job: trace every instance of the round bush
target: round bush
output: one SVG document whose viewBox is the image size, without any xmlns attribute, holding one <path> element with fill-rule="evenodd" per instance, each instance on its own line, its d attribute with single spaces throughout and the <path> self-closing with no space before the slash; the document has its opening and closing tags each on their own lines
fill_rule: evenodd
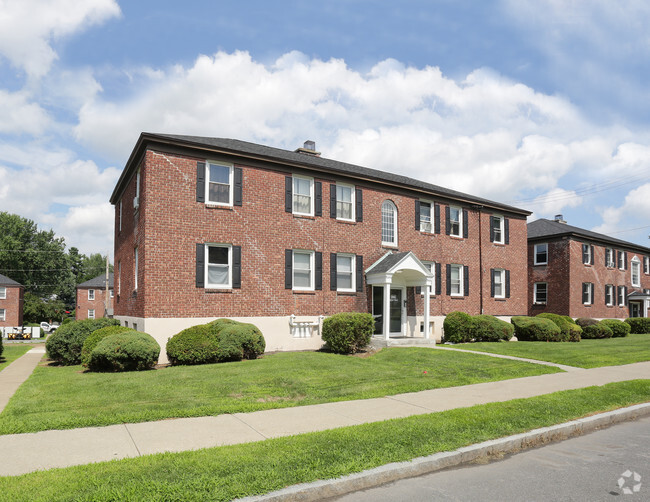
<svg viewBox="0 0 650 502">
<path fill-rule="evenodd" d="M 519 341 L 544 341 L 559 342 L 568 340 L 568 336 L 563 334 L 559 327 L 552 321 L 548 319 L 538 317 L 516 316 L 512 316 L 511 321 L 515 328 L 515 335 Z"/>
<path fill-rule="evenodd" d="M 248 323 L 239 323 L 226 326 L 218 333 L 220 360 L 226 360 L 233 355 L 242 355 L 236 360 L 245 359 L 256 359 L 264 353 L 265 349 L 265 340 L 260 330 L 252 324 Z"/>
<path fill-rule="evenodd" d="M 115 326 L 111 325 L 93 331 L 84 341 L 81 354 L 81 365 L 87 368 L 90 360 L 90 356 L 92 351 L 101 340 L 106 337 L 111 335 L 128 331 L 136 331 L 131 328 L 120 326 Z"/>
<path fill-rule="evenodd" d="M 598 339 L 611 338 L 613 335 L 612 329 L 611 329 L 605 324 L 598 322 L 597 324 L 589 325 L 583 327 L 582 338 L 585 339 Z"/>
<path fill-rule="evenodd" d="M 514 333 L 514 326 L 491 315 L 477 315 L 472 317 L 473 324 L 472 327 L 472 337 L 474 342 L 488 342 L 509 341 L 512 337 Z"/>
<path fill-rule="evenodd" d="M 134 331 L 129 331 L 108 336 L 100 341 L 91 353 L 89 364 L 89 370 L 94 371 L 136 371 L 152 369 L 156 364 L 160 351 L 160 347 L 153 337 L 145 333 Z"/>
<path fill-rule="evenodd" d="M 226 327 L 234 325 L 238 325 L 242 323 L 231 319 L 225 318 L 221 318 L 213 321 L 208 324 L 212 329 L 213 332 L 218 333 Z"/>
<path fill-rule="evenodd" d="M 365 348 L 370 342 L 374 329 L 374 319 L 370 313 L 338 313 L 327 318 L 323 321 L 322 334 L 322 338 L 330 351 L 342 354 L 349 354 L 358 352 Z"/>
<path fill-rule="evenodd" d="M 47 356 L 63 365 L 73 365 L 81 363 L 81 352 L 86 338 L 93 332 L 106 326 L 119 326 L 119 321 L 107 318 L 101 318 L 99 319 L 90 319 L 71 322 L 61 326 L 51 335 L 47 338 L 46 345 Z"/>
<path fill-rule="evenodd" d="M 635 317 L 637 318 L 629 318 L 624 321 L 631 326 L 631 333 L 640 334 L 650 334 L 650 318 Z"/>
<path fill-rule="evenodd" d="M 474 335 L 472 335 L 474 322 L 472 316 L 463 312 L 457 311 L 448 313 L 443 324 L 444 338 L 444 342 L 459 343 L 463 343 L 471 341 Z"/>
<path fill-rule="evenodd" d="M 560 329 L 562 331 L 563 337 L 566 337 L 569 342 L 579 342 L 581 339 L 582 328 L 578 325 L 574 323 L 572 318 L 551 313 L 542 313 L 535 316 L 538 318 L 543 318 L 548 319 L 555 323 Z"/>
<path fill-rule="evenodd" d="M 611 329 L 613 334 L 612 337 L 626 337 L 631 331 L 631 327 L 628 323 L 615 319 L 605 319 L 599 322 L 604 325 L 605 325 Z"/>
<path fill-rule="evenodd" d="M 188 365 L 214 363 L 219 361 L 219 343 L 216 330 L 212 329 L 212 325 L 204 324 L 190 327 L 171 337 L 166 344 L 166 351 L 169 362 L 173 365 Z"/>
<path fill-rule="evenodd" d="M 592 326 L 598 324 L 599 322 L 598 320 L 591 318 L 579 318 L 574 322 L 583 328 L 586 326 Z"/>
</svg>

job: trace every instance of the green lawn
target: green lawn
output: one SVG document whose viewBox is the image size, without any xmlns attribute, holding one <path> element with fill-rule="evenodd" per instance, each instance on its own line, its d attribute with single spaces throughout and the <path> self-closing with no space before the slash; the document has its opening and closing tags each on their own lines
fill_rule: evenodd
<svg viewBox="0 0 650 502">
<path fill-rule="evenodd" d="M 205 416 L 347 400 L 371 398 L 435 388 L 456 386 L 557 372 L 556 368 L 471 354 L 422 348 L 390 348 L 365 358 L 315 352 L 280 353 L 268 355 L 258 360 L 188 367 L 173 367 L 147 372 L 107 373 L 83 373 L 81 367 L 39 366 L 12 398 L 0 417 L 0 434 L 6 434 L 146 421 L 175 417 Z"/>
<path fill-rule="evenodd" d="M 28 474 L 16 477 L 0 477 L 0 499 L 15 501 L 130 501 L 134 500 L 171 501 L 223 501 L 235 498 L 266 493 L 299 483 L 334 478 L 393 462 L 403 461 L 564 422 L 593 414 L 647 401 L 650 394 L 650 380 L 637 380 L 577 390 L 565 391 L 537 397 L 451 410 L 444 412 L 386 421 L 246 444 L 179 453 L 169 453 Z"/>
<path fill-rule="evenodd" d="M 470 343 L 453 345 L 449 347 L 521 357 L 578 367 L 589 368 L 627 364 L 650 360 L 650 334 L 632 334 L 625 338 L 595 339 L 586 339 L 576 343 L 528 342 L 492 343 Z"/>
<path fill-rule="evenodd" d="M 3 343 L 4 349 L 2 354 L 0 357 L 0 371 L 2 370 L 12 362 L 21 356 L 34 346 L 30 344 L 11 344 Z"/>
</svg>

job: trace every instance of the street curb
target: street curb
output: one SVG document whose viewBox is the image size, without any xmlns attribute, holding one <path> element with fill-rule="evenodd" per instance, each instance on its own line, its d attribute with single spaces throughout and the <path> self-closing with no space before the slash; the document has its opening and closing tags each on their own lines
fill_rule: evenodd
<svg viewBox="0 0 650 502">
<path fill-rule="evenodd" d="M 414 477 L 488 458 L 492 456 L 500 456 L 585 434 L 600 428 L 650 415 L 650 402 L 620 409 L 548 427 L 537 429 L 524 433 L 480 443 L 448 452 L 443 452 L 405 462 L 393 463 L 336 479 L 324 480 L 297 485 L 263 495 L 237 499 L 248 502 L 261 501 L 313 501 L 342 496 L 349 493 L 374 487 L 402 479 Z"/>
</svg>

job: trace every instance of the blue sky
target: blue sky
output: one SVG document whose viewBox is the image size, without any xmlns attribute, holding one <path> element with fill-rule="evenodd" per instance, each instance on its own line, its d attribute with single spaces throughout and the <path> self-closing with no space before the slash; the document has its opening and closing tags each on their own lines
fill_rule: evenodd
<svg viewBox="0 0 650 502">
<path fill-rule="evenodd" d="M 434 1 L 330 0 L 326 2 L 286 1 L 222 1 L 0 0 L 0 208 L 35 220 L 41 228 L 50 228 L 86 253 L 112 252 L 113 210 L 107 200 L 140 131 L 238 138 L 292 150 L 311 138 L 323 156 L 398 173 L 532 210 L 534 219 L 562 213 L 569 223 L 648 246 L 650 199 L 650 7 L 645 1 L 554 0 Z"/>
</svg>

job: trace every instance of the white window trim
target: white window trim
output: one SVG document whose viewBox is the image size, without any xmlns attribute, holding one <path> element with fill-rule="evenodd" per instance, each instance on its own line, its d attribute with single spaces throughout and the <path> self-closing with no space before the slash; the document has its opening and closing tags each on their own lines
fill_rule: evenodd
<svg viewBox="0 0 650 502">
<path fill-rule="evenodd" d="M 592 265 L 594 262 L 592 254 L 592 248 L 590 244 L 586 244 L 582 243 L 583 249 L 583 264 L 588 265 Z M 584 251 L 586 245 L 587 261 L 588 262 L 584 262 Z"/>
<path fill-rule="evenodd" d="M 540 243 L 534 245 L 534 265 L 541 265 L 548 264 L 548 251 L 549 253 L 548 247 L 548 243 Z M 538 252 L 537 250 L 539 246 L 546 246 L 546 261 L 537 261 Z"/>
<path fill-rule="evenodd" d="M 88 319 L 95 319 L 95 309 L 89 309 L 88 312 Z"/>
<path fill-rule="evenodd" d="M 459 292 L 455 294 L 452 290 L 453 282 L 450 286 L 450 292 L 451 290 L 450 296 L 455 297 L 460 297 L 464 296 L 464 266 L 459 264 L 451 264 L 452 271 L 454 267 L 457 267 L 459 271 Z"/>
<path fill-rule="evenodd" d="M 232 289 L 232 245 L 221 243 L 206 243 L 204 249 L 205 249 L 204 254 L 205 258 L 204 263 L 204 281 L 205 289 Z M 228 280 L 227 284 L 210 284 L 208 279 L 209 275 L 208 273 L 209 265 L 209 247 L 228 248 Z"/>
<path fill-rule="evenodd" d="M 646 256 L 644 256 L 643 264 L 644 274 L 648 275 L 649 273 L 650 275 L 650 257 Z"/>
<path fill-rule="evenodd" d="M 315 291 L 315 252 L 311 250 L 294 249 L 292 253 L 292 289 L 296 291 Z M 306 287 L 296 286 L 295 283 L 295 269 L 296 271 L 295 262 L 295 258 L 296 254 L 308 254 L 310 258 L 310 286 Z"/>
<path fill-rule="evenodd" d="M 631 283 L 633 287 L 640 287 L 641 277 L 641 263 L 637 256 L 634 256 L 630 262 L 630 271 Z M 636 267 L 637 271 L 636 278 L 635 282 L 635 275 L 634 271 Z"/>
<path fill-rule="evenodd" d="M 497 214 L 495 214 L 491 215 L 495 218 L 499 218 L 500 223 L 499 224 L 499 229 L 501 238 L 498 240 L 495 239 L 493 242 L 497 244 L 504 244 L 505 242 L 505 225 L 504 220 L 505 220 L 504 216 Z"/>
<path fill-rule="evenodd" d="M 607 283 L 606 287 L 609 293 L 609 302 L 607 302 L 607 294 L 606 297 L 606 305 L 609 306 L 614 306 L 615 302 L 615 289 L 614 285 L 608 284 Z"/>
<path fill-rule="evenodd" d="M 337 265 L 336 269 L 337 277 L 337 292 L 356 292 L 356 257 L 354 254 L 344 253 L 336 253 Z M 338 274 L 338 260 L 339 256 L 351 258 L 351 288 L 343 288 L 339 287 Z"/>
<path fill-rule="evenodd" d="M 463 211 L 462 207 L 456 206 L 449 206 L 450 210 L 449 226 L 450 230 L 450 236 L 454 237 L 458 237 L 463 238 Z M 452 210 L 458 210 L 458 234 L 453 233 L 452 228 L 452 221 L 451 214 Z"/>
<path fill-rule="evenodd" d="M 426 261 L 422 261 L 422 264 L 433 274 L 431 287 L 430 285 L 429 288 L 429 292 L 430 296 L 435 296 L 435 291 L 434 287 L 436 283 L 436 279 L 435 275 L 436 271 L 435 262 Z M 424 290 L 422 287 L 421 296 L 424 296 Z"/>
<path fill-rule="evenodd" d="M 500 275 L 501 283 L 500 281 L 501 287 L 501 294 L 497 295 L 495 290 L 495 292 L 494 298 L 499 298 L 501 299 L 506 297 L 505 291 L 506 287 L 506 278 L 505 269 L 495 269 L 495 273 L 497 273 Z M 496 283 L 495 281 L 495 285 L 496 287 Z"/>
<path fill-rule="evenodd" d="M 6 299 L 7 295 L 6 294 L 7 288 L 3 286 L 4 287 L 0 287 L 0 299 Z"/>
<path fill-rule="evenodd" d="M 139 260 L 139 256 L 138 247 L 135 247 L 134 250 L 134 291 L 138 291 L 138 276 Z"/>
<path fill-rule="evenodd" d="M 607 261 L 606 266 L 612 268 L 616 268 L 614 248 L 606 248 L 606 255 Z"/>
<path fill-rule="evenodd" d="M 619 251 L 618 260 L 618 261 L 617 265 L 619 270 L 625 270 L 625 260 L 626 254 L 625 256 L 625 251 Z"/>
<path fill-rule="evenodd" d="M 2 308 L 1 310 L 0 308 L 0 321 L 6 321 L 6 309 Z"/>
<path fill-rule="evenodd" d="M 336 212 L 336 219 L 343 221 L 356 221 L 356 217 L 355 210 L 356 209 L 355 202 L 356 202 L 355 197 L 356 195 L 355 190 L 355 186 L 343 183 L 336 183 L 336 201 L 337 205 Z M 338 212 L 338 186 L 348 188 L 351 190 L 351 218 L 345 218 L 339 217 Z"/>
<path fill-rule="evenodd" d="M 89 289 L 88 292 L 88 300 L 90 301 L 94 301 L 95 299 L 95 290 L 93 289 Z"/>
<path fill-rule="evenodd" d="M 204 199 L 207 206 L 233 206 L 234 188 L 234 165 L 230 163 L 212 160 L 206 160 L 205 165 L 205 195 Z M 227 203 L 223 202 L 212 201 L 209 199 L 210 181 L 210 164 L 229 168 L 229 200 Z"/>
<path fill-rule="evenodd" d="M 396 205 L 390 200 L 385 200 L 381 206 L 381 231 L 382 245 L 396 247 L 398 244 L 398 213 Z M 383 209 L 385 204 L 389 204 L 393 213 L 393 224 L 394 226 L 393 231 L 394 241 L 383 241 Z"/>
<path fill-rule="evenodd" d="M 300 175 L 293 174 L 292 177 L 292 214 L 300 215 L 305 216 L 314 216 L 315 211 L 314 210 L 315 204 L 314 197 L 315 199 L 314 190 L 314 178 Z M 294 203 L 294 199 L 296 195 L 294 179 L 301 179 L 309 181 L 310 185 L 310 209 L 308 213 L 303 213 L 296 210 Z"/>
<path fill-rule="evenodd" d="M 433 234 L 435 229 L 434 228 L 434 203 L 428 200 L 421 200 L 419 205 L 425 204 L 429 205 L 429 222 L 430 229 L 427 231 L 423 230 L 423 223 L 421 215 L 422 214 L 420 211 L 420 217 L 419 222 L 420 228 L 420 232 L 429 234 Z"/>
<path fill-rule="evenodd" d="M 546 305 L 548 301 L 548 283 L 546 282 L 538 282 L 534 283 L 534 296 L 533 300 L 534 304 L 541 305 Z M 546 300 L 544 301 L 539 301 L 538 298 L 538 286 L 542 284 L 545 285 L 546 291 Z"/>
<path fill-rule="evenodd" d="M 625 287 L 620 287 L 620 290 L 617 286 L 617 297 L 618 306 L 625 306 L 625 296 L 626 290 L 625 292 Z"/>
<path fill-rule="evenodd" d="M 588 293 L 586 302 L 583 301 L 583 305 L 592 305 L 593 303 L 592 292 L 592 288 L 591 283 L 587 282 L 583 282 L 582 285 L 582 293 L 584 296 L 584 289 L 586 285 L 587 287 L 587 293 Z"/>
</svg>

